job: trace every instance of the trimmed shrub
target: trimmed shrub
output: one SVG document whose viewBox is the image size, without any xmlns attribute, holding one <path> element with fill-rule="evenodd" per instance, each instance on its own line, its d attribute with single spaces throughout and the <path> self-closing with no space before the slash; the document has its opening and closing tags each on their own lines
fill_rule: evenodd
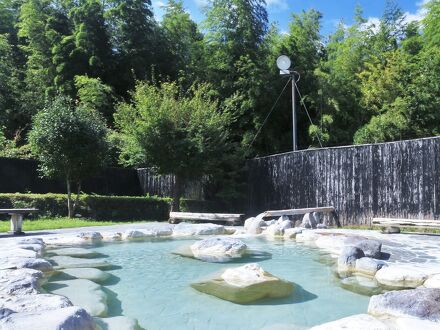
<svg viewBox="0 0 440 330">
<path fill-rule="evenodd" d="M 164 221 L 168 220 L 170 204 L 170 198 L 146 197 L 116 196 L 81 195 L 79 206 L 76 213 L 81 215 L 81 217 L 99 220 L 149 220 Z M 12 194 L 4 193 L 0 195 L 0 208 L 36 208 L 40 211 L 33 216 L 35 217 L 47 216 L 52 217 L 67 216 L 67 196 L 64 194 Z"/>
</svg>

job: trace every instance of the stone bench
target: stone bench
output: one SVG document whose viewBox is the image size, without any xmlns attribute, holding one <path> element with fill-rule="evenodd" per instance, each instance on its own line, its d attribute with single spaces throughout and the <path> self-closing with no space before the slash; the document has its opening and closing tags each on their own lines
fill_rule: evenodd
<svg viewBox="0 0 440 330">
<path fill-rule="evenodd" d="M 11 229 L 10 233 L 14 234 L 15 235 L 23 235 L 24 233 L 22 230 L 22 224 L 24 215 L 34 213 L 38 211 L 38 209 L 33 208 L 30 208 L 26 209 L 0 209 L 0 214 L 6 214 L 11 215 Z"/>
<path fill-rule="evenodd" d="M 425 228 L 440 228 L 440 220 L 416 219 L 408 219 L 388 218 L 372 218 L 372 226 L 393 227 L 404 227 Z"/>
<path fill-rule="evenodd" d="M 227 224 L 232 225 L 238 225 L 243 222 L 244 214 L 236 214 L 214 213 L 201 213 L 179 212 L 170 212 L 169 221 L 171 223 L 177 223 L 181 221 L 204 222 L 209 222 L 213 223 L 218 222 Z"/>
</svg>

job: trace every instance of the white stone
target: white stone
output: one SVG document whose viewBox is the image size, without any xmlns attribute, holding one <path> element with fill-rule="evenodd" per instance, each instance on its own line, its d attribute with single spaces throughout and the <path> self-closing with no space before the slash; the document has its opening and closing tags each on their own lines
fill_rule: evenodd
<svg viewBox="0 0 440 330">
<path fill-rule="evenodd" d="M 387 325 L 370 315 L 366 314 L 358 314 L 327 323 L 312 327 L 310 330 L 338 330 L 342 329 L 353 330 L 391 330 Z"/>
<path fill-rule="evenodd" d="M 0 252 L 0 258 L 9 257 L 15 257 L 32 258 L 36 258 L 38 257 L 38 253 L 36 251 L 27 249 L 20 248 L 16 247 L 10 247 L 6 249 L 1 249 Z"/>
<path fill-rule="evenodd" d="M 265 271 L 256 263 L 252 263 L 239 267 L 226 269 L 221 275 L 221 278 L 228 284 L 233 286 L 242 287 L 259 283 L 261 283 L 268 280 L 265 275 Z"/>
<path fill-rule="evenodd" d="M 395 287 L 401 287 L 414 288 L 419 286 L 423 284 L 428 277 L 426 273 L 423 269 L 419 269 L 416 265 L 406 265 L 392 264 L 388 266 L 390 267 L 385 267 L 377 271 L 375 275 L 376 280 L 380 283 L 384 285 Z"/>
<path fill-rule="evenodd" d="M 373 276 L 377 273 L 376 272 L 382 268 L 387 266 L 387 264 L 383 261 L 375 259 L 368 257 L 364 257 L 356 260 L 355 269 L 356 272 L 368 275 Z"/>
<path fill-rule="evenodd" d="M 98 232 L 81 232 L 76 236 L 84 240 L 96 240 L 98 241 L 103 239 L 103 236 Z"/>
<path fill-rule="evenodd" d="M 424 282 L 423 286 L 429 288 L 439 288 L 440 290 L 440 274 L 436 274 L 431 276 Z"/>
<path fill-rule="evenodd" d="M 242 257 L 246 252 L 247 248 L 246 244 L 239 240 L 234 238 L 224 237 L 214 237 L 206 239 L 197 242 L 191 245 L 191 250 L 195 258 L 206 256 L 228 256 L 233 258 Z"/>
<path fill-rule="evenodd" d="M 296 236 L 296 241 L 299 242 L 309 243 L 314 242 L 322 235 L 317 234 L 315 231 L 311 230 L 303 230 L 301 233 Z"/>
<path fill-rule="evenodd" d="M 97 255 L 97 252 L 89 249 L 80 248 L 76 247 L 71 247 L 69 248 L 63 248 L 50 250 L 49 252 L 60 256 L 85 257 L 93 257 Z"/>
<path fill-rule="evenodd" d="M 6 308 L 11 310 L 15 312 L 38 312 L 44 310 L 50 310 L 68 307 L 73 305 L 66 297 L 52 294 L 34 294 L 16 295 L 12 295 L 0 294 L 0 308 Z"/>
<path fill-rule="evenodd" d="M 440 328 L 440 323 L 427 320 L 424 320 L 416 318 L 402 317 L 398 317 L 400 318 L 392 318 L 389 323 L 393 325 L 393 329 L 404 330 L 439 330 Z"/>
<path fill-rule="evenodd" d="M 5 330 L 16 330 L 20 329 L 45 330 L 53 329 L 66 330 L 95 330 L 95 324 L 92 318 L 84 309 L 74 306 L 54 310 L 34 312 L 13 313 L 5 317 L 0 320 L 0 329 Z"/>
<path fill-rule="evenodd" d="M 0 292 L 8 294 L 35 294 L 39 292 L 43 279 L 44 274 L 40 271 L 26 268 L 20 268 L 22 269 L 10 270 L 0 270 Z"/>
<path fill-rule="evenodd" d="M 76 279 L 72 280 L 51 282 L 46 285 L 47 290 L 52 293 L 61 295 L 66 297 L 75 305 L 80 306 L 86 310 L 91 316 L 105 316 L 107 313 L 107 296 L 103 291 L 101 286 L 89 280 L 83 279 Z"/>
<path fill-rule="evenodd" d="M 140 328 L 137 320 L 136 319 L 124 316 L 115 316 L 117 317 L 100 318 L 94 317 L 95 321 L 98 326 L 103 330 L 137 330 Z"/>
<path fill-rule="evenodd" d="M 327 251 L 331 253 L 331 254 L 338 255 L 340 254 L 344 245 L 345 236 L 341 235 L 319 235 L 319 236 L 315 242 L 316 246 Z"/>
<path fill-rule="evenodd" d="M 0 259 L 0 269 L 6 269 L 25 268 L 29 268 L 43 271 L 44 272 L 51 271 L 53 267 L 47 260 L 39 258 L 16 257 L 4 257 Z"/>
<path fill-rule="evenodd" d="M 109 278 L 110 274 L 99 269 L 93 268 L 69 268 L 67 269 L 63 269 L 62 272 L 70 276 L 80 279 L 85 279 L 93 281 L 99 283 L 103 282 Z"/>
<path fill-rule="evenodd" d="M 203 224 L 196 224 L 180 223 L 175 225 L 173 229 L 173 236 L 186 236 L 209 235 L 221 235 L 225 233 L 225 228 L 223 225 L 209 224 L 211 223 Z"/>
<path fill-rule="evenodd" d="M 263 228 L 267 226 L 266 222 L 261 219 L 252 217 L 247 219 L 244 224 L 244 228 L 248 234 L 252 234 L 254 235 L 261 234 L 263 230 Z"/>
<path fill-rule="evenodd" d="M 125 240 L 136 240 L 143 239 L 149 237 L 153 237 L 152 233 L 151 235 L 143 231 L 139 230 L 128 230 L 122 234 L 122 238 Z"/>
<path fill-rule="evenodd" d="M 98 259 L 90 259 L 78 258 L 67 256 L 54 256 L 50 258 L 56 265 L 56 269 L 65 268 L 98 268 L 107 267 L 111 266 L 107 261 Z"/>
<path fill-rule="evenodd" d="M 109 233 L 103 233 L 103 239 L 109 241 L 118 241 L 122 240 L 122 238 L 123 234 L 120 232 L 111 232 Z"/>
<path fill-rule="evenodd" d="M 284 238 L 289 239 L 297 238 L 295 237 L 302 232 L 302 229 L 300 228 L 289 228 L 284 231 Z"/>
<path fill-rule="evenodd" d="M 315 229 L 317 224 L 317 222 L 313 215 L 313 213 L 308 213 L 304 214 L 301 225 L 301 227 L 309 229 Z"/>
</svg>

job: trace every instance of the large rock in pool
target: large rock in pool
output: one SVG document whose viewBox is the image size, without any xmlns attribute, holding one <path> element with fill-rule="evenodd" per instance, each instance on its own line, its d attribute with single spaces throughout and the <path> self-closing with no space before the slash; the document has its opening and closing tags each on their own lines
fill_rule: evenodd
<svg viewBox="0 0 440 330">
<path fill-rule="evenodd" d="M 247 247 L 245 243 L 238 239 L 226 237 L 223 238 L 219 237 L 214 237 L 202 240 L 195 243 L 190 246 L 191 251 L 195 258 L 201 259 L 205 259 L 210 257 L 229 258 L 240 258 L 246 253 Z"/>
<path fill-rule="evenodd" d="M 32 312 L 16 313 L 12 313 L 0 319 L 0 329 L 5 330 L 30 329 L 35 330 L 61 329 L 64 330 L 95 330 L 96 327 L 92 317 L 83 309 L 75 306 L 62 308 L 56 310 Z"/>
<path fill-rule="evenodd" d="M 278 278 L 262 269 L 258 264 L 252 263 L 240 267 L 227 269 L 221 275 L 216 275 L 212 278 L 207 280 L 194 283 L 190 286 L 201 292 L 216 296 L 216 297 L 236 303 L 242 304 L 251 303 L 258 300 L 266 298 L 281 298 L 289 296 L 292 292 L 294 288 L 292 283 Z"/>
<path fill-rule="evenodd" d="M 54 294 L 58 294 L 66 297 L 75 305 L 83 307 L 91 316 L 106 316 L 107 312 L 107 295 L 102 290 L 101 286 L 91 281 L 83 279 L 76 279 L 72 280 L 51 282 L 47 284 L 45 288 L 50 292 Z"/>
<path fill-rule="evenodd" d="M 246 233 L 255 235 L 257 234 L 261 234 L 263 230 L 266 226 L 266 222 L 260 217 L 252 217 L 245 220 L 244 227 Z"/>
<path fill-rule="evenodd" d="M 418 289 L 395 291 L 391 291 L 380 295 L 372 296 L 369 303 L 368 312 L 373 315 L 408 316 L 433 321 L 440 321 L 440 289 L 424 288 L 416 288 Z"/>
</svg>

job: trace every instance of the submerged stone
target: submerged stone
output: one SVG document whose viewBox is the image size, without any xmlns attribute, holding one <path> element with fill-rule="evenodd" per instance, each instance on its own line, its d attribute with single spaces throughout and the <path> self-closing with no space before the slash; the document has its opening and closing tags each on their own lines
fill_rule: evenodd
<svg viewBox="0 0 440 330">
<path fill-rule="evenodd" d="M 375 277 L 379 283 L 389 286 L 394 287 L 399 287 L 414 288 L 422 285 L 428 276 L 425 272 L 421 270 L 415 265 L 395 265 L 393 264 L 388 267 L 384 267 L 377 271 Z"/>
<path fill-rule="evenodd" d="M 135 330 L 140 329 L 138 322 L 136 319 L 124 316 L 115 316 L 117 317 L 99 318 L 94 318 L 95 321 L 98 326 L 103 330 Z"/>
<path fill-rule="evenodd" d="M 356 260 L 355 266 L 355 270 L 356 272 L 368 275 L 373 276 L 377 273 L 376 272 L 382 268 L 387 266 L 387 264 L 383 261 L 367 257 L 363 257 L 361 258 Z"/>
<path fill-rule="evenodd" d="M 194 283 L 191 286 L 197 290 L 204 293 L 210 294 L 222 299 L 241 304 L 249 303 L 266 298 L 281 298 L 289 296 L 292 292 L 294 288 L 292 283 L 278 278 L 262 269 L 258 264 L 247 264 L 243 266 L 235 268 L 229 268 L 220 275 L 216 275 L 207 280 Z"/>
<path fill-rule="evenodd" d="M 73 280 L 51 282 L 46 285 L 46 290 L 54 294 L 58 294 L 66 297 L 75 305 L 83 307 L 91 316 L 105 316 L 107 313 L 107 296 L 103 291 L 101 286 L 89 280 L 83 279 L 75 279 Z"/>
<path fill-rule="evenodd" d="M 69 268 L 67 269 L 63 269 L 62 272 L 70 276 L 80 279 L 85 279 L 93 281 L 99 283 L 103 282 L 109 278 L 110 274 L 99 269 L 93 268 Z"/>
<path fill-rule="evenodd" d="M 89 249 L 79 248 L 75 248 L 71 247 L 73 248 L 63 248 L 51 250 L 49 252 L 60 256 L 64 256 L 81 257 L 87 258 L 89 257 L 93 257 L 97 255 L 97 252 Z"/>
<path fill-rule="evenodd" d="M 78 258 L 67 256 L 55 256 L 50 258 L 55 264 L 56 268 L 60 269 L 63 268 L 99 268 L 108 267 L 112 265 L 107 262 L 99 259 L 90 259 Z"/>
</svg>

